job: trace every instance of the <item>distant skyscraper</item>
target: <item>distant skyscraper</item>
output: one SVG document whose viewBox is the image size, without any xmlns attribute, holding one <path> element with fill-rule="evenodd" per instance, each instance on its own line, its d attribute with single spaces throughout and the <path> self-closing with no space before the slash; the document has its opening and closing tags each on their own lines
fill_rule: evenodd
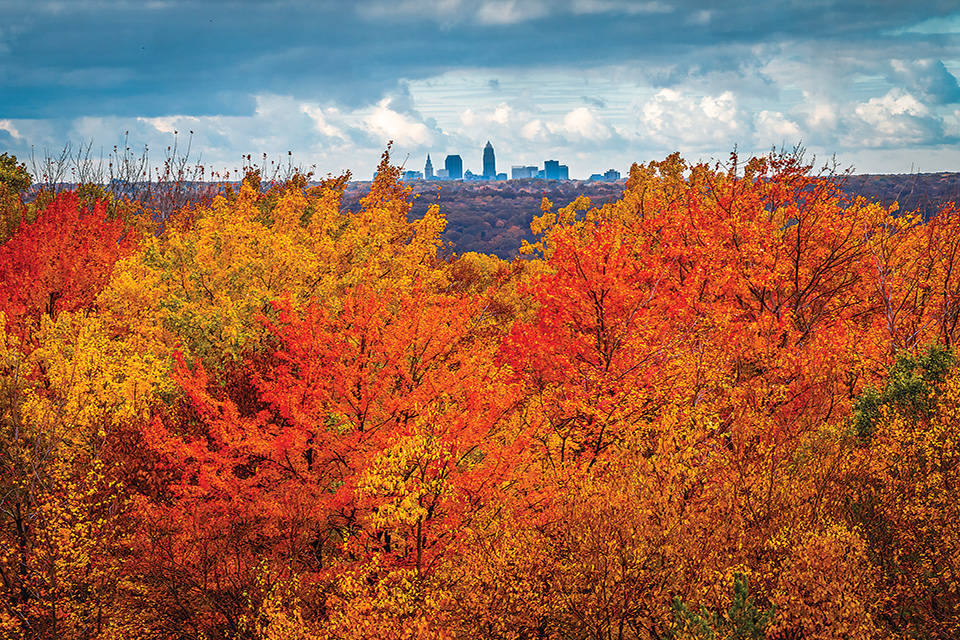
<svg viewBox="0 0 960 640">
<path fill-rule="evenodd" d="M 546 160 L 544 163 L 544 177 L 547 179 L 560 180 L 560 163 L 556 160 Z"/>
<path fill-rule="evenodd" d="M 424 175 L 425 179 L 430 180 L 434 178 L 434 171 L 432 163 L 428 153 L 424 170 Z"/>
<path fill-rule="evenodd" d="M 445 161 L 445 168 L 448 173 L 448 178 L 452 180 L 459 180 L 463 178 L 463 165 L 461 157 L 458 155 L 447 155 Z"/>
<path fill-rule="evenodd" d="M 492 180 L 496 179 L 496 171 L 494 150 L 490 142 L 488 140 L 483 152 L 483 179 L 488 180 Z"/>
</svg>

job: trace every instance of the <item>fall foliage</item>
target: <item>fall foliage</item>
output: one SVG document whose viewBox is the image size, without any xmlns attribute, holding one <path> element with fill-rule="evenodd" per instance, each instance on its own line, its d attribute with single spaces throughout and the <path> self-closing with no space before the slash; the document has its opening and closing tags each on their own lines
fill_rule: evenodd
<svg viewBox="0 0 960 640">
<path fill-rule="evenodd" d="M 960 632 L 959 370 L 955 350 L 960 330 L 960 209 L 949 203 L 932 219 L 844 194 L 836 176 L 818 176 L 798 156 L 779 154 L 719 165 L 690 165 L 677 155 L 633 167 L 621 197 L 598 206 L 581 197 L 556 210 L 545 197 L 530 227 L 538 239 L 513 263 L 475 252 L 447 258 L 441 249 L 445 220 L 436 206 L 412 220 L 411 195 L 386 153 L 368 193 L 346 212 L 341 209 L 347 175 L 310 184 L 306 175 L 264 185 L 256 173 L 152 227 L 151 213 L 90 186 L 29 205 L 1 183 L 0 323 L 0 638 L 346 639 L 353 638 L 679 639 L 684 638 L 952 638 Z"/>
</svg>

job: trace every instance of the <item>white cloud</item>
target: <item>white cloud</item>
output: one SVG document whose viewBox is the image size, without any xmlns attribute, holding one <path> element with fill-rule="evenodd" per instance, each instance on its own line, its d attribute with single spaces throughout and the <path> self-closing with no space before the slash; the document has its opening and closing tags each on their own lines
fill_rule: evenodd
<svg viewBox="0 0 960 640">
<path fill-rule="evenodd" d="M 22 139 L 22 136 L 14 125 L 10 119 L 4 119 L 0 121 L 0 130 L 5 131 L 11 135 L 16 141 Z"/>
<path fill-rule="evenodd" d="M 564 149 L 569 153 L 582 151 L 586 148 L 595 149 L 599 146 L 609 147 L 623 141 L 620 132 L 599 115 L 595 109 L 581 106 L 560 114 L 548 114 L 518 107 L 502 102 L 492 108 L 465 109 L 460 115 L 461 128 L 456 132 L 465 140 L 479 141 L 489 139 L 498 140 L 504 149 L 532 152 L 537 146 L 549 148 L 552 153 L 558 154 Z"/>
<path fill-rule="evenodd" d="M 511 111 L 508 105 L 501 102 L 494 111 L 492 120 L 500 124 L 507 124 L 510 119 Z"/>
<path fill-rule="evenodd" d="M 516 114 L 512 108 L 506 103 L 501 103 L 492 109 L 479 109 L 467 108 L 460 113 L 460 120 L 463 125 L 468 128 L 480 128 L 491 125 L 507 125 L 511 120 L 516 118 Z"/>
<path fill-rule="evenodd" d="M 535 119 L 521 126 L 521 136 L 527 140 L 533 141 L 544 137 L 547 132 L 547 130 L 539 119 Z"/>
<path fill-rule="evenodd" d="M 840 115 L 838 106 L 831 101 L 805 92 L 803 95 L 804 101 L 793 109 L 798 120 L 806 131 L 819 136 L 831 136 L 837 128 Z"/>
<path fill-rule="evenodd" d="M 572 0 L 570 10 L 575 14 L 623 13 L 632 15 L 639 14 L 669 13 L 674 10 L 669 4 L 657 1 L 643 2 L 637 2 L 633 0 Z"/>
<path fill-rule="evenodd" d="M 763 110 L 755 117 L 755 126 L 758 143 L 762 144 L 766 142 L 773 145 L 784 143 L 795 144 L 802 140 L 803 136 L 797 123 L 779 112 L 775 111 Z"/>
<path fill-rule="evenodd" d="M 585 107 L 578 107 L 564 116 L 562 126 L 556 127 L 554 131 L 571 135 L 572 137 L 590 141 L 602 141 L 609 140 L 613 135 L 611 128 L 600 119 L 594 111 Z"/>
<path fill-rule="evenodd" d="M 503 25 L 512 24 L 542 17 L 548 14 L 548 8 L 539 0 L 485 0 L 477 10 L 477 18 L 481 24 L 494 25 Z"/>
<path fill-rule="evenodd" d="M 931 112 L 929 108 L 912 95 L 895 87 L 882 96 L 857 105 L 854 109 L 855 118 L 850 129 L 851 136 L 848 142 L 851 146 L 884 147 L 895 145 L 929 144 L 944 135 L 942 120 Z"/>
<path fill-rule="evenodd" d="M 146 123 L 155 128 L 158 132 L 172 134 L 178 130 L 177 125 L 184 118 L 181 116 L 170 116 L 166 117 L 144 118 L 136 119 L 140 122 Z"/>
<path fill-rule="evenodd" d="M 698 96 L 671 89 L 663 89 L 639 107 L 639 136 L 650 137 L 669 146 L 681 145 L 696 148 L 707 148 L 722 142 L 731 146 L 748 134 L 747 118 L 738 105 L 736 97 L 731 91 L 724 92 L 717 96 Z"/>
<path fill-rule="evenodd" d="M 507 25 L 541 18 L 548 15 L 565 14 L 579 15 L 608 13 L 626 15 L 663 14 L 675 12 L 670 3 L 653 0 L 641 2 L 633 0 L 414 0 L 376 0 L 360 6 L 360 11 L 371 17 L 380 17 L 396 15 L 430 19 L 447 23 L 475 20 L 483 25 Z"/>
<path fill-rule="evenodd" d="M 923 117 L 930 115 L 930 110 L 912 95 L 899 89 L 891 89 L 887 94 L 879 98 L 872 98 L 866 103 L 862 103 L 856 107 L 856 114 L 866 122 L 883 130 L 887 130 L 890 125 L 890 117 L 903 115 Z"/>
<path fill-rule="evenodd" d="M 430 146 L 435 142 L 433 133 L 424 123 L 416 121 L 409 115 L 396 112 L 389 108 L 389 100 L 385 99 L 381 101 L 373 112 L 364 118 L 367 129 L 374 134 L 383 138 L 384 145 L 388 140 L 392 140 L 399 146 Z"/>
<path fill-rule="evenodd" d="M 360 7 L 360 11 L 374 18 L 398 15 L 419 19 L 424 18 L 450 24 L 465 21 L 475 21 L 483 25 L 508 25 L 544 17 L 553 9 L 545 0 L 476 0 L 469 2 L 465 0 L 410 0 L 394 1 L 384 0 L 365 4 Z"/>
<path fill-rule="evenodd" d="M 903 60 L 895 59 L 890 61 L 891 72 L 890 76 L 893 81 L 911 92 L 919 95 L 926 101 L 936 104 L 948 104 L 960 101 L 960 87 L 956 78 L 947 69 L 942 61 L 933 59 L 915 60 Z"/>
<path fill-rule="evenodd" d="M 337 108 L 331 108 L 326 110 L 318 106 L 304 103 L 300 105 L 300 110 L 305 114 L 313 121 L 315 130 L 328 137 L 345 139 L 345 135 L 340 128 L 330 123 L 330 118 L 335 118 L 341 114 Z"/>
<path fill-rule="evenodd" d="M 461 16 L 468 11 L 470 5 L 464 0 L 409 0 L 393 1 L 386 0 L 363 3 L 359 5 L 359 10 L 373 18 L 395 15 L 424 16 L 435 19 L 448 19 Z"/>
</svg>

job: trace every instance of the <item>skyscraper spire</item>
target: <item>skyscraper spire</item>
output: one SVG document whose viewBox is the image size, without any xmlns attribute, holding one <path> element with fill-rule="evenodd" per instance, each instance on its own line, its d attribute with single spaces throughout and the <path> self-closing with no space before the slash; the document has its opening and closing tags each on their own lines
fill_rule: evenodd
<svg viewBox="0 0 960 640">
<path fill-rule="evenodd" d="M 434 179 L 434 171 L 432 163 L 430 157 L 429 153 L 428 153 L 424 170 L 424 179 L 429 180 Z"/>
<path fill-rule="evenodd" d="M 489 180 L 495 180 L 497 175 L 496 170 L 494 149 L 488 140 L 483 152 L 483 178 Z"/>
</svg>

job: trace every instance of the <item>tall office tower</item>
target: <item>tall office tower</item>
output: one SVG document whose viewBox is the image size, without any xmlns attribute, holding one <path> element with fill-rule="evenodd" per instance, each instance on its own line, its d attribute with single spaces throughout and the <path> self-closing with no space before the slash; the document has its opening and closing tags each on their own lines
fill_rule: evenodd
<svg viewBox="0 0 960 640">
<path fill-rule="evenodd" d="M 494 150 L 490 142 L 488 140 L 483 152 L 483 179 L 488 180 L 492 180 L 496 179 L 495 155 Z"/>
<path fill-rule="evenodd" d="M 432 163 L 428 153 L 424 170 L 424 178 L 427 180 L 432 180 L 434 177 L 434 171 Z"/>
<path fill-rule="evenodd" d="M 560 180 L 560 165 L 559 161 L 553 160 L 546 160 L 544 163 L 544 177 L 547 179 Z"/>
<path fill-rule="evenodd" d="M 452 180 L 459 180 L 463 178 L 463 165 L 461 157 L 458 155 L 447 155 L 445 161 L 445 168 L 448 173 L 448 178 Z"/>
</svg>

